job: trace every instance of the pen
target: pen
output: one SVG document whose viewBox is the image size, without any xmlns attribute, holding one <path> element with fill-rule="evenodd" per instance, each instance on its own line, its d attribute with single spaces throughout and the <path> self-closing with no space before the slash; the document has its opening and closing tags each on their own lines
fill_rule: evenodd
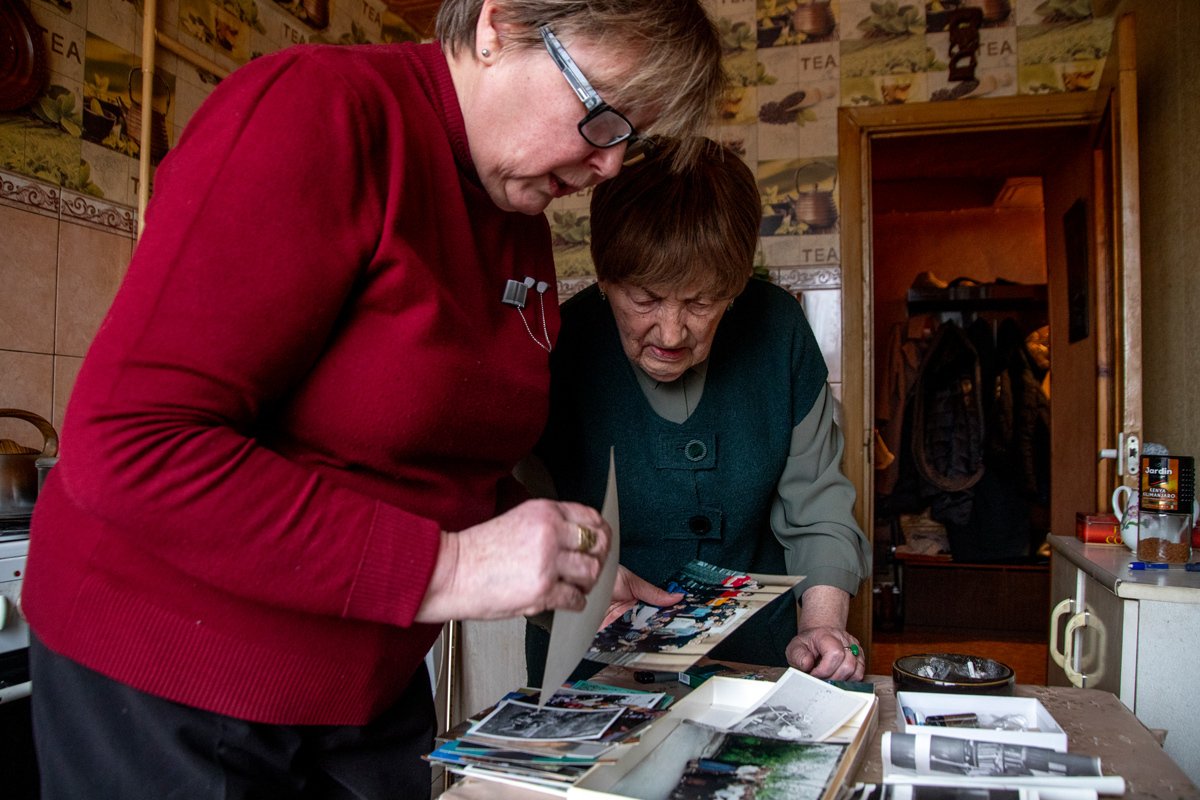
<svg viewBox="0 0 1200 800">
<path fill-rule="evenodd" d="M 1190 572 L 1200 572 L 1200 562 L 1192 562 L 1181 564 L 1173 564 L 1137 561 L 1131 561 L 1127 567 L 1131 570 L 1183 569 Z"/>
</svg>

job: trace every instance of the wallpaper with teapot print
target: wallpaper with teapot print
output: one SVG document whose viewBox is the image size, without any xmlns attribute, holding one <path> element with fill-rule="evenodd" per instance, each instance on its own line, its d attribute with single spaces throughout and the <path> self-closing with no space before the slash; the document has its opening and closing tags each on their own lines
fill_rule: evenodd
<svg viewBox="0 0 1200 800">
<path fill-rule="evenodd" d="M 727 65 L 736 82 L 711 133 L 734 149 L 758 175 L 762 201 L 761 244 L 757 267 L 801 298 L 826 358 L 835 395 L 839 389 L 842 333 L 836 121 L 838 106 L 969 101 L 975 97 L 1092 90 L 1099 79 L 1112 19 L 1093 16 L 1092 0 L 704 0 L 719 23 Z M 159 48 L 150 108 L 141 107 L 141 0 L 3 0 L 27 5 L 41 30 L 49 65 L 48 89 L 25 108 L 0 113 L 0 244 L 10 256 L 0 266 L 0 374 L 6 375 L 4 405 L 30 409 L 60 424 L 76 369 L 119 283 L 133 245 L 141 125 L 150 125 L 151 163 L 159 162 L 218 79 Z M 159 0 L 158 30 L 228 71 L 261 54 L 302 42 L 356 43 L 416 40 L 416 34 L 387 9 L 386 0 Z M 552 203 L 547 213 L 552 229 L 562 300 L 594 279 L 589 253 L 588 191 Z M 979 62 L 972 80 L 952 80 L 949 14 L 964 7 L 976 8 L 981 19 Z"/>
</svg>

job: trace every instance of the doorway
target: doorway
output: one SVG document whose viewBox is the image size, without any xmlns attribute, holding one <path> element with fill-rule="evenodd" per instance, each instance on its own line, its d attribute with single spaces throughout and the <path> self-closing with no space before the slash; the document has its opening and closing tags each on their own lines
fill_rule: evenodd
<svg viewBox="0 0 1200 800">
<path fill-rule="evenodd" d="M 938 646 L 995 650 L 1027 666 L 1019 680 L 1038 683 L 1043 679 L 1049 571 L 1030 557 L 1027 563 L 989 564 L 987 556 L 965 563 L 921 564 L 907 575 L 909 586 L 897 587 L 891 548 L 898 542 L 892 526 L 885 532 L 876 524 L 886 510 L 877 500 L 877 399 L 889 325 L 909 316 L 908 290 L 918 274 L 930 287 L 951 283 L 997 286 L 998 282 L 1040 287 L 1026 293 L 1023 326 L 1046 323 L 1053 368 L 1050 415 L 1048 488 L 1029 538 L 1060 528 L 1095 497 L 1095 336 L 1078 337 L 1079 318 L 1069 338 L 1069 298 L 1095 283 L 1092 273 L 1068 276 L 1064 217 L 1073 205 L 1089 209 L 1093 195 L 1092 156 L 1094 98 L 1066 95 L 1040 98 L 1023 97 L 894 108 L 843 109 L 838 125 L 843 208 L 844 331 L 865 331 L 861 340 L 846 339 L 844 367 L 848 473 L 859 488 L 860 514 L 875 545 L 877 571 L 899 594 L 922 587 L 920 602 L 952 625 L 923 637 L 913 630 L 878 628 L 874 598 L 852 608 L 853 623 L 871 634 L 873 672 L 890 672 L 890 655 Z M 938 231 L 938 219 L 960 228 L 971 218 L 1006 218 L 991 234 Z M 939 308 L 939 314 L 960 319 L 987 317 L 996 309 Z M 919 594 L 895 598 L 911 612 Z M 1001 315 L 1018 313 L 1011 307 L 998 309 Z M 1013 630 L 996 629 L 998 619 Z"/>
</svg>

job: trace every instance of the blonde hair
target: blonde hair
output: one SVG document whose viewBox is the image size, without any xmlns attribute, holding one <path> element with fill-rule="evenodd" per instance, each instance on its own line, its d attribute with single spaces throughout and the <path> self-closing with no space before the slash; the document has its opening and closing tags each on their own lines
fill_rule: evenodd
<svg viewBox="0 0 1200 800">
<path fill-rule="evenodd" d="M 600 91 L 606 101 L 624 113 L 643 108 L 653 109 L 654 122 L 638 134 L 646 138 L 665 137 L 691 142 L 711 121 L 716 105 L 729 82 L 720 61 L 722 54 L 718 31 L 698 0 L 496 0 L 496 21 L 512 26 L 512 37 L 505 44 L 540 49 L 544 46 L 537 28 L 548 24 L 559 38 L 582 38 L 599 47 L 609 47 L 638 65 L 625 84 Z M 455 57 L 465 49 L 475 54 L 475 28 L 484 0 L 445 0 L 436 18 L 435 35 Z M 687 144 L 674 149 L 677 168 L 696 154 Z"/>
</svg>

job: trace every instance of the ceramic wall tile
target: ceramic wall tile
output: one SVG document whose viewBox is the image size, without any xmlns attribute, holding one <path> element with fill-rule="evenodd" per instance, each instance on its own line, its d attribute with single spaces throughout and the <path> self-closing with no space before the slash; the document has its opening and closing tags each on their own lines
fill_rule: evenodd
<svg viewBox="0 0 1200 800">
<path fill-rule="evenodd" d="M 69 190 L 63 190 L 60 199 L 60 216 L 64 224 L 79 224 L 98 229 L 104 232 L 117 234 L 130 240 L 134 235 L 136 222 L 133 208 L 101 199 L 90 193 L 86 194 Z M 136 193 L 136 184 L 134 180 L 133 188 Z"/>
<path fill-rule="evenodd" d="M 50 217 L 57 220 L 60 214 L 61 188 L 28 178 L 22 175 L 0 171 L 0 205 L 7 206 L 15 209 Z M 1 132 L 6 126 L 0 126 Z"/>
<path fill-rule="evenodd" d="M 82 225 L 63 223 L 60 234 L 58 266 L 57 339 L 56 352 L 64 355 L 83 356 L 114 296 L 132 252 L 132 241 L 124 236 Z"/>
<path fill-rule="evenodd" d="M 134 205 L 136 201 L 136 188 L 132 173 L 137 167 L 137 162 L 122 154 L 89 141 L 82 141 L 81 146 L 81 158 L 90 168 L 90 181 L 99 193 L 97 197 L 126 205 Z"/>
<path fill-rule="evenodd" d="M 45 26 L 43 19 L 45 15 L 55 15 L 67 20 L 72 24 L 82 28 L 86 28 L 87 22 L 87 2 L 83 0 L 33 0 L 28 4 L 36 19 Z"/>
<path fill-rule="evenodd" d="M 1068 24 L 1093 19 L 1093 3 L 1077 0 L 1012 0 L 1015 7 L 1013 17 L 1014 23 L 1019 26 Z"/>
<path fill-rule="evenodd" d="M 842 336 L 841 291 L 836 289 L 814 289 L 803 291 L 800 296 L 805 312 L 829 371 L 829 381 L 841 382 Z"/>
<path fill-rule="evenodd" d="M 556 271 L 560 278 L 593 280 L 595 272 L 590 253 L 591 232 L 590 223 L 590 205 L 592 189 L 588 189 L 554 200 L 546 211 L 550 226 Z"/>
<path fill-rule="evenodd" d="M 68 17 L 53 13 L 40 3 L 32 8 L 36 20 L 42 28 L 43 37 L 49 70 L 53 73 L 77 81 L 83 81 L 83 64 L 86 30 L 84 26 Z"/>
<path fill-rule="evenodd" d="M 141 36 L 141 17 L 137 6 L 127 0 L 87 0 L 87 20 L 86 27 L 89 32 L 110 42 L 128 52 L 133 53 Z"/>
<path fill-rule="evenodd" d="M 62 443 L 62 434 L 65 415 L 71 393 L 78 373 L 83 361 L 82 357 L 76 357 L 59 355 L 54 357 L 53 366 L 53 414 L 52 423 L 60 434 L 60 446 Z"/>
<path fill-rule="evenodd" d="M 178 39 L 179 27 L 179 14 L 180 0 L 158 0 L 158 9 L 156 27 L 158 31 L 174 39 Z"/>
<path fill-rule="evenodd" d="M 27 211 L 0 205 L 0 228 L 3 232 L 5 257 L 0 260 L 0 284 L 4 289 L 0 294 L 0 349 L 52 354 L 54 343 L 53 313 L 55 292 L 56 240 L 59 224 L 56 219 Z"/>
<path fill-rule="evenodd" d="M 0 408 L 12 408 L 32 412 L 48 420 L 52 417 L 52 387 L 53 381 L 52 356 L 43 354 L 0 350 L 0 375 L 3 379 L 0 383 Z M 39 447 L 43 440 L 37 430 L 26 421 L 0 417 L 0 438 L 12 439 L 25 447 Z"/>
</svg>

